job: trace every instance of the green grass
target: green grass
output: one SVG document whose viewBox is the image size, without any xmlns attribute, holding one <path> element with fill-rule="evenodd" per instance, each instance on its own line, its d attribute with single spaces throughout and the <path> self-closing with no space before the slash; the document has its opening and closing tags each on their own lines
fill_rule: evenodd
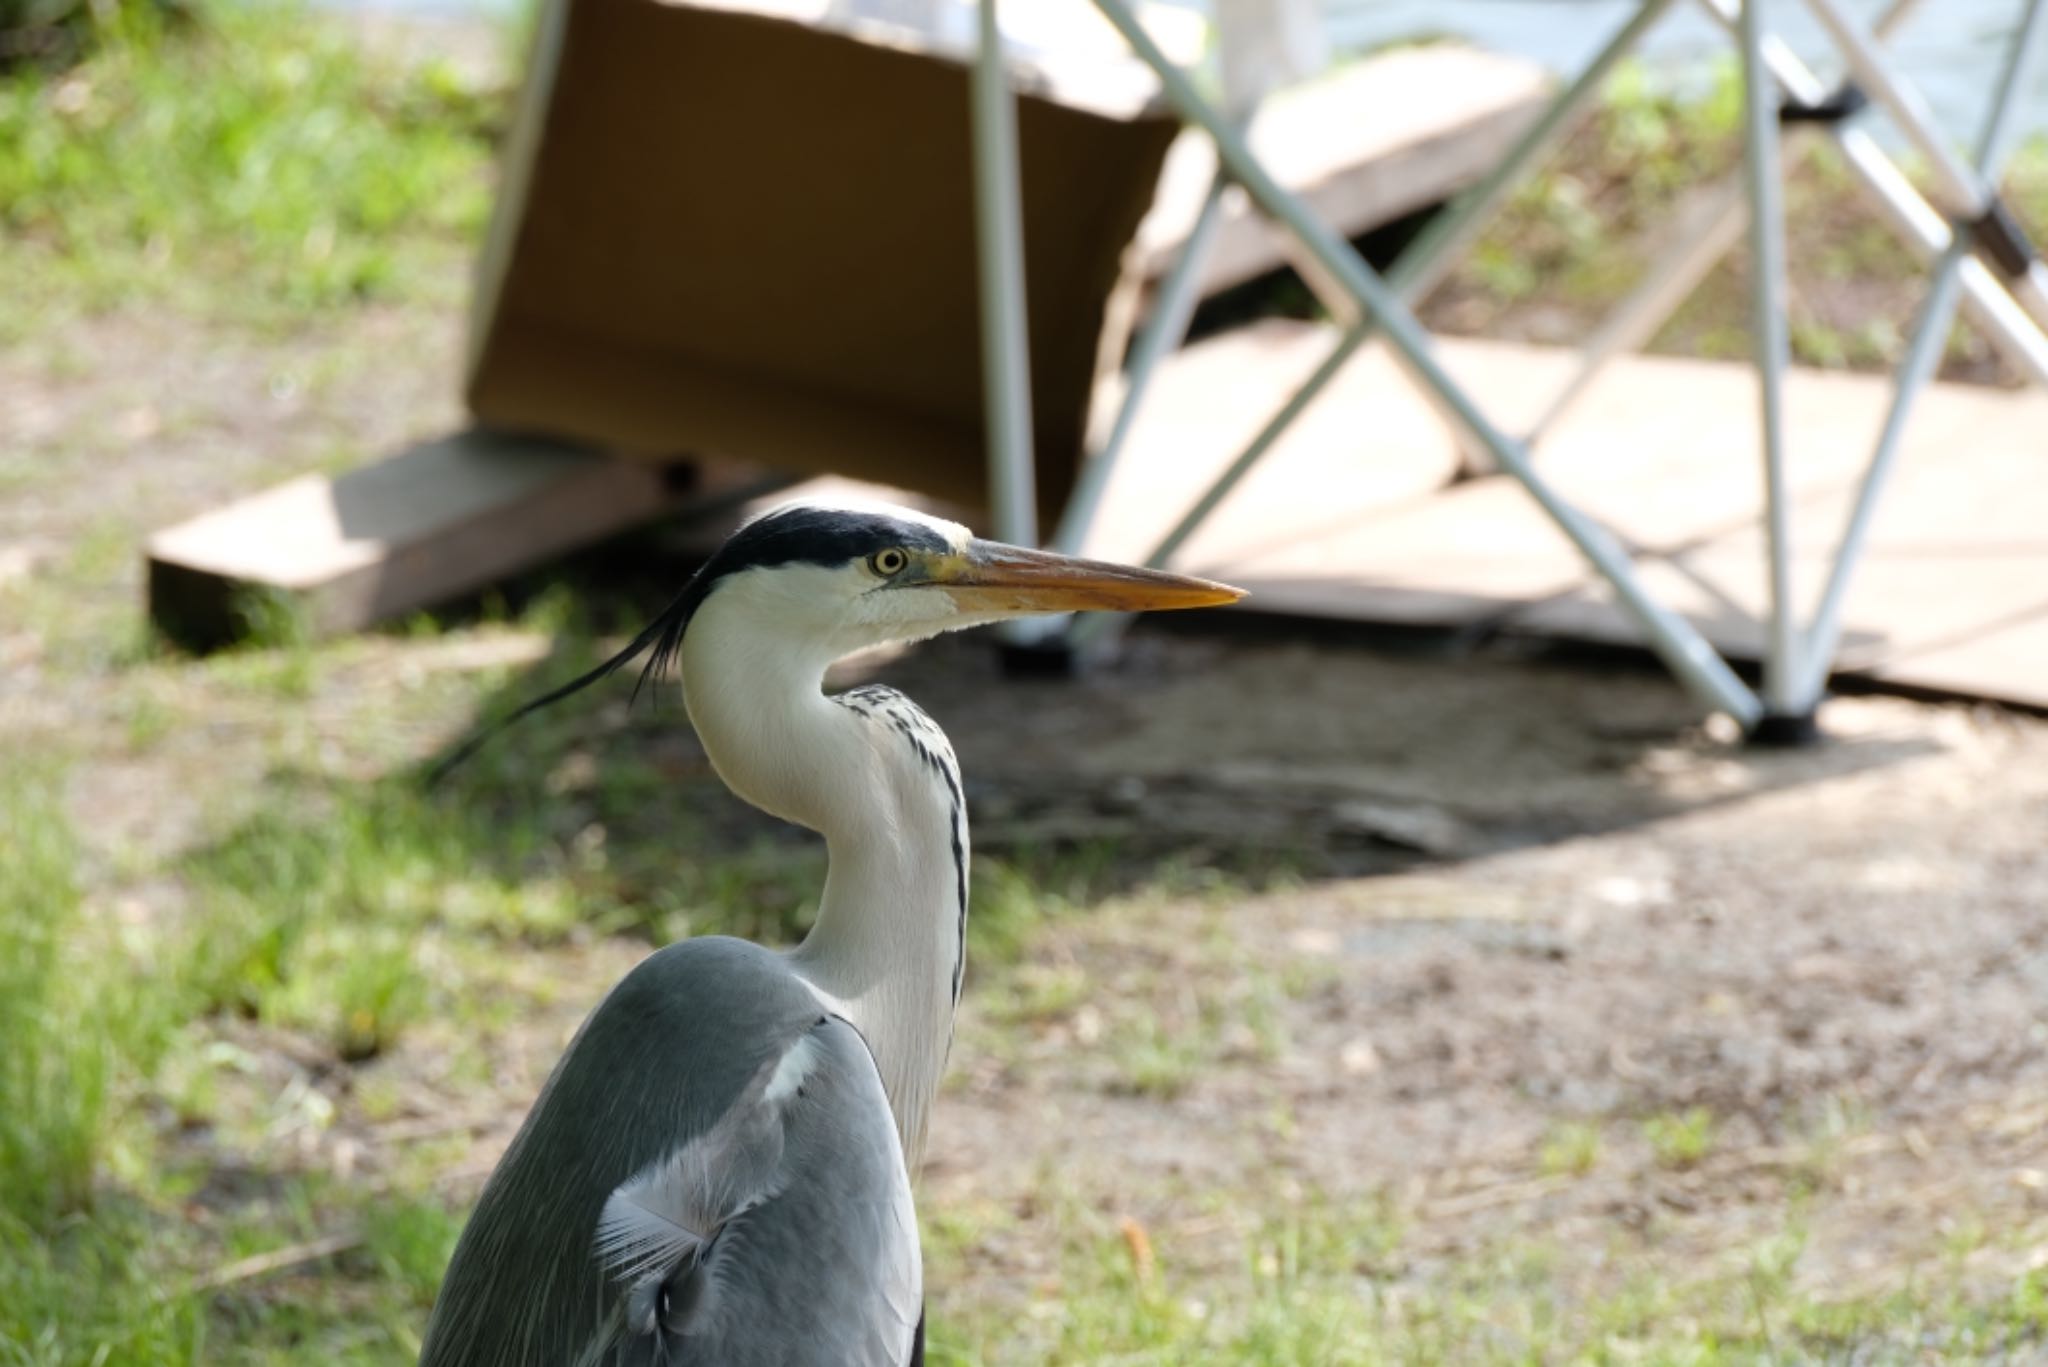
<svg viewBox="0 0 2048 1367">
<path fill-rule="evenodd" d="M 88 1206 L 104 1145 L 117 1023 L 98 1018 L 119 1004 L 100 1000 L 90 975 L 93 957 L 82 952 L 75 848 L 62 809 L 62 787 L 55 775 L 16 772 L 0 776 L 0 829 L 7 830 L 11 856 L 0 862 L 0 1038 L 7 1042 L 0 1050 L 0 1214 L 33 1228 L 48 1228 L 61 1217 Z"/>
<path fill-rule="evenodd" d="M 425 1012 L 485 1029 L 503 946 L 553 941 L 575 896 L 527 866 L 493 877 L 472 868 L 487 819 L 425 800 L 405 782 L 315 785 L 278 779 L 268 808 L 202 848 L 131 872 L 182 887 L 185 910 L 130 948 L 98 932 L 108 904 L 87 902 L 85 859 L 65 820 L 59 775 L 10 773 L 0 793 L 0 952 L 0 1078 L 0 1363 L 409 1362 L 462 1214 L 442 1201 L 413 1195 L 434 1175 L 432 1152 L 363 1190 L 278 1168 L 268 1131 L 282 1121 L 324 1129 L 334 1116 L 323 1091 L 270 1095 L 219 1030 L 249 1016 L 326 1047 L 338 1064 L 362 1064 L 395 1048 Z M 262 1278 L 217 1289 L 187 1289 L 210 1269 L 349 1227 L 363 1231 L 362 1247 L 311 1267 L 312 1282 Z M 198 1196 L 212 1164 L 240 1152 L 262 1178 L 249 1194 Z M 494 850 L 527 849 L 544 865 L 546 833 L 513 830 L 488 822 Z M 216 1136 L 195 1155 L 183 1151 L 180 1128 Z M 150 1117 L 158 1109 L 176 1119 L 168 1132 Z"/>
<path fill-rule="evenodd" d="M 1557 1124 L 1543 1143 L 1539 1156 L 1539 1169 L 1544 1175 L 1554 1177 L 1579 1177 L 1587 1175 L 1598 1166 L 1603 1147 L 1601 1132 L 1596 1125 L 1576 1121 Z"/>
<path fill-rule="evenodd" d="M 11 281 L 10 325 L 25 329 L 50 310 L 101 309 L 167 299 L 212 315 L 279 317 L 405 293 L 459 266 L 486 213 L 490 141 L 502 113 L 502 91 L 476 89 L 445 62 L 396 70 L 371 61 L 341 29 L 289 4 L 218 5 L 167 35 L 145 10 L 134 14 L 82 63 L 66 71 L 25 68 L 0 79 L 0 268 Z"/>
<path fill-rule="evenodd" d="M 1704 93 L 1674 91 L 1637 63 L 1622 64 L 1583 127 L 1522 187 L 1480 235 L 1425 312 L 1456 331 L 1524 335 L 1548 342 L 1578 340 L 1639 281 L 1666 240 L 1685 191 L 1736 168 L 1741 130 L 1740 89 L 1732 62 L 1722 66 Z M 1886 225 L 1831 145 L 1815 142 L 1787 160 L 1786 204 L 1792 354 L 1799 363 L 1829 368 L 1881 368 L 1895 363 L 1925 287 L 1925 269 Z M 1749 356 L 1747 250 L 1739 245 L 1674 314 L 1651 343 L 1652 350 L 1728 359 Z M 2048 139 L 2036 138 L 2014 157 L 2006 182 L 2014 212 L 2037 233 L 2048 225 Z M 2000 373 L 1985 343 L 1958 326 L 1947 355 L 1955 373 L 1985 380 Z"/>
<path fill-rule="evenodd" d="M 131 589 L 135 527 L 113 512 L 75 533 L 47 570 L 0 589 L 1 634 L 34 637 L 42 689 L 76 696 L 76 725 L 49 733 L 0 722 L 0 1365 L 407 1363 L 465 1210 L 448 1175 L 468 1154 L 468 1134 L 422 1140 L 351 1171 L 321 1142 L 341 1128 L 504 1104 L 500 1037 L 593 988 L 586 952 L 616 964 L 652 942 L 719 931 L 788 944 L 814 903 L 824 864 L 815 843 L 742 812 L 686 747 L 663 749 L 680 716 L 604 721 L 616 698 L 533 718 L 431 794 L 410 780 L 422 728 L 504 710 L 595 661 L 598 624 L 565 595 L 471 624 L 421 620 L 381 641 L 318 642 L 286 604 L 252 599 L 246 648 L 198 662 L 150 646 Z M 1806 1286 L 1797 1203 L 1741 1259 L 1661 1263 L 1654 1230 L 1599 1249 L 1510 1240 L 1443 1253 L 1391 1199 L 1302 1192 L 1278 1162 L 1234 1189 L 1136 1170 L 1116 1192 L 1080 1191 L 1046 1173 L 1027 1208 L 990 1198 L 923 1203 L 939 1363 L 1757 1362 L 2038 1352 L 2048 1320 L 2048 1291 L 2038 1274 L 1986 1290 L 1962 1263 L 2009 1232 L 1966 1222 L 1937 1266 L 1900 1292 L 1836 1303 Z M 386 68 L 294 10 L 227 8 L 178 33 L 127 20 L 74 68 L 0 76 L 0 265 L 12 290 L 0 333 L 91 310 L 183 309 L 220 325 L 350 326 L 361 306 L 446 306 L 481 221 L 501 94 L 466 86 L 448 67 Z M 1287 1007 L 1319 980 L 1236 961 L 1206 915 L 1290 879 L 1285 856 L 1235 876 L 1099 844 L 977 855 L 968 984 L 992 1054 L 1092 1014 L 1102 1087 L 1154 1104 L 1164 1126 L 1216 1069 L 1268 1070 L 1288 1053 Z M 1606 288 L 1603 182 L 1553 183 L 1520 205 L 1542 251 L 1481 251 L 1503 295 Z M 1726 111 L 1691 114 L 1624 86 L 1608 113 L 1633 156 L 1675 167 L 1725 133 Z M 394 656 L 508 628 L 557 642 L 542 666 L 393 680 Z M 129 848 L 95 803 L 109 774 L 149 774 L 191 826 L 170 848 Z M 332 1257 L 201 1288 L 225 1267 L 343 1231 L 361 1239 Z M 1711 1116 L 1657 1118 L 1647 1141 L 1670 1166 L 1698 1163 L 1714 1143 Z M 1544 1173 L 1584 1175 L 1599 1167 L 1599 1129 L 1561 1126 L 1535 1159 Z M 1882 258 L 1883 242 L 1845 236 L 1826 269 L 1851 274 Z M 1287 1102 L 1261 1097 L 1243 1123 L 1254 1140 L 1289 1130 Z M 1169 908 L 1188 937 L 1174 955 L 1145 940 Z M 52 352 L 52 383 L 90 373 L 96 356 Z M 0 464 L 0 496 L 47 476 Z M 1634 1258 L 1648 1270 L 1618 1286 L 1598 1266 Z M 1832 1161 L 1816 1139 L 1815 1188 Z"/>
<path fill-rule="evenodd" d="M 424 1038 L 439 1052 L 531 1008 L 550 954 L 590 935 L 648 936 L 668 916 L 701 930 L 749 927 L 785 938 L 816 887 L 816 865 L 739 843 L 727 857 L 676 817 L 692 801 L 673 785 L 649 813 L 650 758 L 622 737 L 590 777 L 550 786 L 592 742 L 589 717 L 541 719 L 438 794 L 398 777 L 353 780 L 287 763 L 265 780 L 261 805 L 188 849 L 112 876 L 174 879 L 183 907 L 150 941 L 149 972 L 88 933 L 103 882 L 64 825 L 56 773 L 10 786 L 4 816 L 18 838 L 0 851 L 11 964 L 27 966 L 0 1005 L 10 1036 L 28 1019 L 39 1072 L 7 1072 L 0 1118 L 33 1117 L 8 1148 L 10 1169 L 69 1173 L 66 1202 L 0 1220 L 0 1364 L 408 1362 L 463 1213 L 432 1186 L 461 1148 L 425 1146 L 368 1180 L 300 1170 L 266 1138 L 281 1105 L 234 1043 L 246 1017 L 325 1052 L 371 1120 L 407 1103 L 380 1070 Z M 982 1202 L 925 1203 L 936 1362 L 1230 1364 L 1628 1362 L 1757 1363 L 1864 1354 L 1866 1361 L 1906 1361 L 1919 1346 L 2034 1349 L 2048 1330 L 2048 1300 L 2037 1277 L 1986 1295 L 1954 1257 L 1903 1293 L 1835 1303 L 1801 1281 L 1800 1207 L 1787 1203 L 1779 1231 L 1732 1260 L 1662 1260 L 1654 1231 L 1599 1251 L 1516 1238 L 1444 1255 L 1390 1198 L 1301 1193 L 1283 1173 L 1220 1189 L 1133 1171 L 1126 1192 L 1080 1192 L 1049 1172 L 1035 1211 Z M 1211 944 L 1206 909 L 1247 895 L 1236 882 L 1177 865 L 1134 872 L 1108 848 L 983 860 L 984 944 L 972 989 L 1004 1030 L 1032 1029 L 1093 1005 L 1107 1017 L 1099 1049 L 1146 1097 L 1169 1099 L 1225 1057 L 1260 1059 L 1285 1045 L 1272 1022 L 1292 984 Z M 209 1271 L 338 1231 L 359 1231 L 362 1243 L 316 1264 L 193 1290 Z M 1045 943 L 1108 936 L 1141 975 L 1127 1004 L 1105 967 L 1041 956 Z M 1653 1144 L 1686 1162 L 1706 1153 L 1713 1127 L 1705 1112 L 1656 1118 Z M 156 1046 L 104 1006 L 144 985 L 176 1024 Z M 1583 1172 L 1599 1136 L 1583 1125 L 1554 1134 L 1543 1169 Z M 1151 960 L 1146 919 L 1172 905 L 1185 917 L 1187 956 Z M 83 1112 L 52 1103 L 50 1078 L 76 1066 L 98 1081 Z M 1184 1020 L 1151 1014 L 1156 984 L 1183 983 L 1196 1004 Z M 130 670 L 130 688 L 213 667 L 154 659 Z M 293 1126 L 332 1123 L 327 1091 L 300 1092 Z M 542 680 L 577 668 L 590 652 L 573 627 Z M 472 680 L 475 698 L 534 687 L 535 678 Z M 250 1191 L 208 1190 L 216 1165 L 247 1171 Z M 1044 1252 L 1044 1270 L 1020 1276 L 1009 1266 L 1020 1246 Z M 1617 1287 L 1596 1270 L 1602 1261 L 1646 1269 Z M 1149 1211 L 1141 1240 L 1125 1225 L 1127 1201 Z M 157 1146 L 123 1139 L 153 1112 Z M 657 891 L 641 861 L 658 858 L 671 886 Z M 213 1136 L 195 1152 L 177 1138 L 186 1129 Z M 314 656 L 346 658 L 346 645 L 309 646 Z"/>
<path fill-rule="evenodd" d="M 79 728 L 55 736 L 0 714 L 0 1264 L 0 1365 L 408 1361 L 462 1211 L 419 1193 L 435 1172 L 431 1145 L 366 1184 L 318 1180 L 274 1148 L 274 1123 L 326 1125 L 331 1107 L 320 1087 L 277 1093 L 237 1034 L 247 1020 L 301 1037 L 341 1066 L 369 1070 L 428 1020 L 455 1037 L 452 1053 L 529 999 L 497 982 L 492 945 L 555 942 L 583 926 L 588 856 L 528 818 L 546 799 L 465 819 L 423 800 L 406 783 L 332 780 L 307 705 L 360 651 L 316 644 L 285 603 L 249 602 L 250 647 L 197 664 L 167 656 L 141 631 L 132 579 L 138 514 L 116 500 L 37 570 L 0 588 L 1 633 L 34 640 L 38 688 L 78 703 Z M 439 62 L 371 58 L 340 25 L 293 4 L 224 5 L 172 25 L 145 4 L 91 6 L 91 33 L 47 62 L 0 71 L 0 272 L 9 281 L 0 345 L 37 338 L 40 369 L 56 387 L 90 380 L 106 360 L 61 330 L 77 316 L 116 312 L 143 325 L 163 310 L 224 330 L 350 326 L 363 306 L 452 307 L 484 215 L 505 94 Z M 194 734 L 243 729 L 262 716 L 274 762 L 221 770 L 223 782 L 162 791 L 158 800 L 200 810 L 205 833 L 186 850 L 87 850 L 66 819 L 64 774 L 33 756 L 77 751 L 77 767 L 176 750 Z M 362 1229 L 362 1247 L 306 1270 L 201 1292 L 192 1280 L 244 1256 L 340 1229 Z M 53 461 L 0 459 L 0 495 L 33 494 L 65 474 Z M 117 438 L 86 423 L 81 451 Z M 165 412 L 166 428 L 212 417 Z"/>
<path fill-rule="evenodd" d="M 10 1367 L 56 1367 L 60 1364 L 133 1364 L 137 1367 L 180 1367 L 201 1362 L 206 1334 L 202 1302 L 167 1289 L 164 1277 L 176 1275 L 173 1259 L 155 1259 L 143 1250 L 162 1251 L 166 1241 L 163 1219 L 145 1220 L 123 1211 L 73 1223 L 55 1237 L 32 1239 L 13 1227 L 0 1228 L 0 1362 Z"/>
<path fill-rule="evenodd" d="M 130 1148 L 123 1092 L 149 1075 L 164 1035 L 157 995 L 102 929 L 83 924 L 79 851 L 64 812 L 64 789 L 58 772 L 14 764 L 0 778 L 0 1003 L 0 1289 L 0 1363 L 112 1362 L 167 1363 L 191 1360 L 199 1328 L 194 1310 L 165 1299 L 142 1250 L 161 1246 L 150 1221 L 117 1182 L 121 1173 L 149 1172 L 146 1148 Z"/>
<path fill-rule="evenodd" d="M 1643 1132 L 1657 1163 L 1663 1167 L 1679 1169 L 1695 1166 L 1712 1152 L 1716 1136 L 1715 1122 L 1712 1113 L 1704 1107 L 1692 1107 L 1682 1112 L 1664 1113 L 1650 1117 L 1643 1123 Z"/>
<path fill-rule="evenodd" d="M 959 1367 L 1020 1363 L 1249 1364 L 1255 1367 L 1404 1364 L 1656 1363 L 1705 1367 L 1834 1361 L 1900 1364 L 1952 1360 L 2025 1360 L 2048 1344 L 2048 1273 L 2025 1274 L 1991 1297 L 1970 1299 L 1936 1278 L 1893 1296 L 1841 1299 L 1823 1296 L 1801 1275 L 1806 1243 L 1794 1219 L 1732 1255 L 1702 1264 L 1659 1251 L 1655 1240 L 1603 1250 L 1639 1271 L 1605 1290 L 1581 1283 L 1591 1251 L 1514 1236 L 1446 1258 L 1413 1251 L 1417 1234 L 1379 1200 L 1300 1196 L 1263 1218 L 1240 1206 L 1234 1233 L 1181 1241 L 1171 1229 L 1146 1231 L 1142 1258 L 1122 1222 L 1071 1192 L 1035 1230 L 990 1210 L 927 1220 L 928 1257 L 972 1264 L 981 1249 L 1051 1238 L 1058 1274 L 1022 1290 L 1012 1284 L 941 1290 L 933 1321 L 933 1360 Z"/>
</svg>

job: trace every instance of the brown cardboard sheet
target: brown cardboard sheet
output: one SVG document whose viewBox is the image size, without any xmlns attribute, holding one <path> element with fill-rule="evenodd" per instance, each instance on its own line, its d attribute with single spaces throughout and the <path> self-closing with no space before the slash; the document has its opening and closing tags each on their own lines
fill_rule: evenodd
<svg viewBox="0 0 2048 1367">
<path fill-rule="evenodd" d="M 662 458 L 698 454 L 887 482 L 971 506 L 983 503 L 983 428 L 967 68 L 952 58 L 880 44 L 783 18 L 654 0 L 556 0 L 542 19 L 526 94 L 507 153 L 505 188 L 483 261 L 466 394 L 477 419 L 496 427 L 553 434 Z M 1113 116 L 1026 93 L 1018 104 L 1040 506 L 1058 508 L 1074 476 L 1109 298 L 1176 127 L 1161 113 Z"/>
</svg>

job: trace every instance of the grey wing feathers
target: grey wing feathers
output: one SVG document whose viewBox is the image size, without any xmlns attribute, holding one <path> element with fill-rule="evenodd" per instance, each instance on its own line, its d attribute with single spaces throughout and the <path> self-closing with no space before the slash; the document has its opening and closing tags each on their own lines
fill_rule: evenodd
<svg viewBox="0 0 2048 1367">
<path fill-rule="evenodd" d="M 921 1269 L 908 1179 L 887 1101 L 867 1046 L 847 1022 L 828 1016 L 777 956 L 740 941 L 694 940 L 651 956 L 610 995 L 580 1031 L 489 1184 L 462 1237 L 428 1328 L 422 1367 L 637 1367 L 641 1364 L 903 1364 L 909 1361 L 921 1302 Z"/>
<path fill-rule="evenodd" d="M 921 1270 L 908 1179 L 878 1075 L 859 1035 L 843 1020 L 826 1019 L 794 1044 L 790 1056 L 805 1055 L 798 1078 L 780 1095 L 773 1084 L 793 1071 L 785 1065 L 742 1099 L 731 1135 L 712 1134 L 621 1188 L 608 1205 L 600 1240 L 608 1268 L 630 1287 L 625 1315 L 609 1353 L 594 1360 L 608 1367 L 650 1367 L 657 1363 L 712 1363 L 738 1367 L 815 1364 L 819 1367 L 902 1367 L 909 1362 L 920 1312 Z M 707 1161 L 723 1153 L 758 1184 L 748 1191 L 712 1175 Z M 740 1145 L 775 1154 L 773 1165 L 733 1152 L 732 1140 L 743 1135 Z M 688 1235 L 673 1238 L 667 1230 L 695 1225 Z"/>
</svg>

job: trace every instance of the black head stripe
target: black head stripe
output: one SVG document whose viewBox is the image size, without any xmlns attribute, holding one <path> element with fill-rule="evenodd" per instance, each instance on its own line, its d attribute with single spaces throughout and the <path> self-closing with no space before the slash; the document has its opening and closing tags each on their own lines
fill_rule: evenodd
<svg viewBox="0 0 2048 1367">
<path fill-rule="evenodd" d="M 645 652 L 653 651 L 634 686 L 633 700 L 650 681 L 657 682 L 670 671 L 690 622 L 706 597 L 727 577 L 746 570 L 801 563 L 830 567 L 845 564 L 891 547 L 942 553 L 952 548 L 943 535 L 926 525 L 881 513 L 800 504 L 759 517 L 733 533 L 691 579 L 682 592 L 620 652 L 583 675 L 523 705 L 505 717 L 482 728 L 427 771 L 427 784 L 437 783 L 499 731 L 531 713 L 614 674 Z"/>
<path fill-rule="evenodd" d="M 926 525 L 880 513 L 804 505 L 797 505 L 760 518 L 734 533 L 705 567 L 700 577 L 715 577 L 745 569 L 796 563 L 838 566 L 894 546 L 914 551 L 943 552 L 952 549 L 944 536 Z"/>
</svg>

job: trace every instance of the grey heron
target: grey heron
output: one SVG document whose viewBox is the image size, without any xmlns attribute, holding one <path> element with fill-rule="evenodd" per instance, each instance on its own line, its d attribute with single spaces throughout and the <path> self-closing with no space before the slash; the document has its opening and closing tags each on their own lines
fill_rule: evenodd
<svg viewBox="0 0 2048 1367">
<path fill-rule="evenodd" d="M 650 626 L 602 666 L 514 712 L 507 722 L 649 656 L 642 684 L 677 666 L 688 714 L 720 779 L 744 801 L 824 836 L 830 863 L 813 924 L 798 948 L 782 953 L 726 936 L 688 939 L 653 953 L 617 984 L 579 1029 L 484 1189 L 452 1258 L 425 1334 L 422 1367 L 615 1367 L 663 1362 L 791 1367 L 898 1367 L 923 1358 L 922 1271 L 910 1182 L 949 1049 L 964 965 L 969 839 L 960 770 L 945 734 L 902 693 L 873 685 L 827 696 L 826 668 L 864 648 L 1035 613 L 1194 607 L 1231 602 L 1242 593 L 1208 581 L 980 541 L 959 525 L 905 510 L 793 503 L 737 530 Z"/>
</svg>

